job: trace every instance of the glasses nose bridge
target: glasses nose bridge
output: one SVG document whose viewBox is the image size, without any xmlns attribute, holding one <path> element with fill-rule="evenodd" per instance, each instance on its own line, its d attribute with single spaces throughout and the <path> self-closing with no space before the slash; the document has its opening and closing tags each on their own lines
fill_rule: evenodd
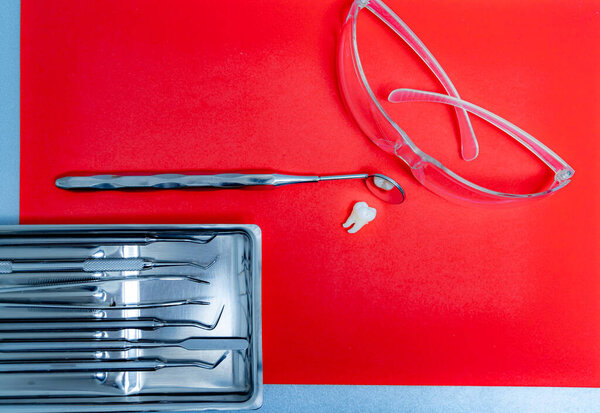
<svg viewBox="0 0 600 413">
<path fill-rule="evenodd" d="M 406 141 L 402 140 L 398 140 L 394 148 L 394 154 L 403 161 L 411 168 L 417 168 L 423 161 L 428 156 L 418 149 L 411 147 Z"/>
</svg>

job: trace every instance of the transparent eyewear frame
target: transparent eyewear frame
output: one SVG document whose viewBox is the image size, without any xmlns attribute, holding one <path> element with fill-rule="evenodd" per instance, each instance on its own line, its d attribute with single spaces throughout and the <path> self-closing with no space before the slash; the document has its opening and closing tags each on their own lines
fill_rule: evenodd
<svg viewBox="0 0 600 413">
<path fill-rule="evenodd" d="M 456 89 L 440 65 L 426 47 L 400 18 L 380 0 L 355 0 L 342 29 L 338 47 L 338 75 L 341 92 L 348 108 L 365 134 L 382 149 L 399 157 L 409 166 L 414 177 L 431 191 L 449 199 L 484 204 L 499 204 L 538 198 L 552 194 L 568 184 L 575 170 L 551 150 L 526 132 L 502 118 L 480 107 L 461 99 Z M 407 135 L 390 117 L 378 101 L 367 80 L 358 53 L 357 40 L 357 20 L 359 12 L 366 8 L 385 23 L 410 46 L 436 76 L 449 95 L 408 89 L 398 89 L 391 92 L 388 98 L 389 102 L 432 102 L 450 105 L 455 108 L 461 133 L 461 152 L 464 160 L 474 160 L 480 150 L 467 112 L 474 114 L 498 128 L 522 144 L 547 165 L 554 173 L 554 181 L 545 191 L 528 194 L 513 194 L 494 191 L 475 184 L 458 175 L 418 148 Z"/>
</svg>

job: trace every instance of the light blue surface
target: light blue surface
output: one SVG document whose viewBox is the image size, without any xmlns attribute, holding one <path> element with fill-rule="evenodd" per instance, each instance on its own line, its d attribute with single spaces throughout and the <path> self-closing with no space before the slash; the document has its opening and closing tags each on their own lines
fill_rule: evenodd
<svg viewBox="0 0 600 413">
<path fill-rule="evenodd" d="M 264 398 L 265 402 L 259 413 L 283 413 L 287 412 L 302 413 L 342 412 L 349 413 L 391 412 L 430 413 L 506 413 L 510 412 L 529 413 L 552 413 L 556 412 L 573 413 L 600 412 L 600 389 L 568 388 L 496 387 L 414 386 L 312 386 L 266 385 Z"/>
<path fill-rule="evenodd" d="M 20 66 L 19 51 L 20 25 L 20 2 L 13 0 L 0 0 L 0 224 L 18 224 L 19 210 L 19 138 L 20 134 L 19 115 L 20 98 L 19 93 Z"/>
<path fill-rule="evenodd" d="M 483 413 L 509 412 L 530 413 L 571 412 L 575 413 L 600 412 L 600 389 L 570 388 L 484 387 L 428 386 L 311 386 L 289 385 L 265 385 L 263 413 L 280 413 L 367 412 L 456 413 L 460 412 Z M 19 199 L 19 40 L 20 2 L 16 0 L 0 0 L 0 224 L 18 223 Z"/>
</svg>

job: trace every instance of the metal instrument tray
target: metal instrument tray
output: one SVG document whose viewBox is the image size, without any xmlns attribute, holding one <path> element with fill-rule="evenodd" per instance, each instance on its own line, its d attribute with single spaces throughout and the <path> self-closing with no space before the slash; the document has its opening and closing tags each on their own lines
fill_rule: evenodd
<svg viewBox="0 0 600 413">
<path fill-rule="evenodd" d="M 37 225 L 0 227 L 0 411 L 21 412 L 111 412 L 142 411 L 226 410 L 259 408 L 262 403 L 261 292 L 261 235 L 259 227 L 251 225 Z"/>
</svg>

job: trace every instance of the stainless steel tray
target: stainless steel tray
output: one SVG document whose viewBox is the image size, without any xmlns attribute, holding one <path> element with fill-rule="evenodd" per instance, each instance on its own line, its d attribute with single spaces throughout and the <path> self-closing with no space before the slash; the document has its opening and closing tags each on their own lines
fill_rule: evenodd
<svg viewBox="0 0 600 413">
<path fill-rule="evenodd" d="M 261 230 L 255 225 L 81 225 L 39 226 L 0 226 L 0 411 L 21 412 L 100 412 L 253 409 L 262 405 L 261 293 Z"/>
</svg>

